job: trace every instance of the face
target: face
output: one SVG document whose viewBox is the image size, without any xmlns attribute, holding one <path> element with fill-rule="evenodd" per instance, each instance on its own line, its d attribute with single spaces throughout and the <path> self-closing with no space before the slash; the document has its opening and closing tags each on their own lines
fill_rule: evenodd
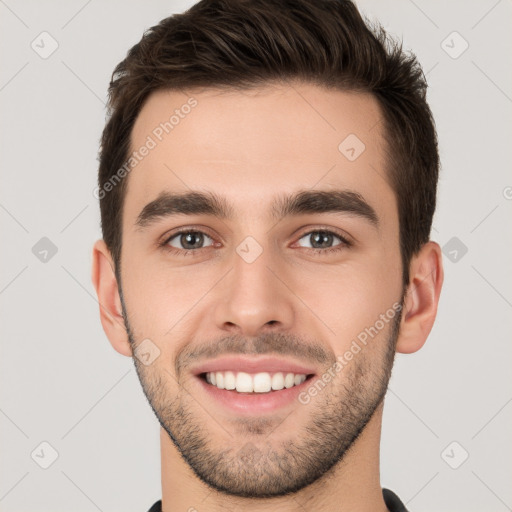
<svg viewBox="0 0 512 512">
<path fill-rule="evenodd" d="M 132 132 L 132 150 L 148 147 L 147 155 L 129 173 L 123 216 L 123 243 L 120 272 L 123 315 L 135 355 L 134 360 L 143 389 L 160 423 L 195 474 L 207 484 L 227 494 L 256 497 L 276 496 L 301 489 L 320 478 L 339 463 L 376 411 L 385 394 L 393 362 L 403 297 L 396 198 L 386 176 L 381 116 L 376 100 L 365 94 L 334 91 L 304 84 L 272 86 L 245 92 L 209 90 L 192 93 L 193 102 L 184 93 L 164 91 L 152 94 L 142 110 Z"/>
</svg>

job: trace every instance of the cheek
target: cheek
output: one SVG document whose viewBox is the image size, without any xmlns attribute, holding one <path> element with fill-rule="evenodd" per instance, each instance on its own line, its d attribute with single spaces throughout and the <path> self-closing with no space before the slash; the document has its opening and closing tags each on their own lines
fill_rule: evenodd
<svg viewBox="0 0 512 512">
<path fill-rule="evenodd" d="M 191 266 L 180 268 L 171 268 L 166 265 L 152 261 L 147 264 L 141 264 L 143 258 L 131 253 L 123 262 L 123 290 L 126 307 L 130 315 L 130 323 L 139 336 L 160 339 L 166 335 L 171 335 L 183 328 L 189 318 L 193 316 L 197 306 L 202 298 L 214 285 L 218 278 L 218 272 L 207 266 Z"/>
<path fill-rule="evenodd" d="M 401 270 L 399 248 L 390 243 L 385 247 L 379 244 L 353 255 L 336 265 L 308 262 L 282 264 L 279 271 L 294 293 L 280 296 L 282 300 L 295 305 L 297 322 L 296 328 L 305 333 L 323 332 L 326 339 L 332 339 L 331 346 L 338 353 L 343 351 L 357 335 L 372 325 L 400 298 L 401 284 Z M 138 339 L 146 338 L 161 340 L 190 335 L 209 314 L 215 306 L 207 292 L 214 289 L 213 297 L 224 297 L 218 282 L 227 268 L 214 261 L 179 267 L 169 267 L 164 258 L 153 259 L 137 252 L 136 247 L 128 245 L 124 251 L 122 272 L 124 297 L 132 328 Z M 303 303 L 293 295 L 299 296 Z"/>
<path fill-rule="evenodd" d="M 297 293 L 311 309 L 315 316 L 321 320 L 320 328 L 331 341 L 332 349 L 338 354 L 343 353 L 355 338 L 369 328 L 377 323 L 378 328 L 382 325 L 381 316 L 394 314 L 393 306 L 401 298 L 401 265 L 393 263 L 399 255 L 395 254 L 388 259 L 382 257 L 382 251 L 375 255 L 353 260 L 349 263 L 330 268 L 328 272 L 303 273 Z M 384 332 L 388 332 L 389 317 L 385 327 Z"/>
</svg>

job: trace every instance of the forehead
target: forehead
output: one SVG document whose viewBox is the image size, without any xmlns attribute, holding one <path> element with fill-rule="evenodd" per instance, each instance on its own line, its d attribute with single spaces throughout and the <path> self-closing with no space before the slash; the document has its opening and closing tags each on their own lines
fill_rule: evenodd
<svg viewBox="0 0 512 512">
<path fill-rule="evenodd" d="M 263 87 L 249 91 L 217 90 L 157 91 L 148 98 L 135 123 L 131 139 L 131 150 L 146 155 L 139 159 L 129 174 L 125 205 L 126 221 L 132 223 L 142 208 L 162 192 L 212 191 L 224 196 L 242 216 L 260 215 L 266 204 L 270 205 L 276 196 L 302 189 L 344 188 L 360 192 L 378 211 L 389 207 L 389 203 L 394 204 L 394 195 L 386 178 L 385 157 L 380 108 L 374 97 L 367 94 L 326 89 L 313 85 L 295 84 Z"/>
</svg>

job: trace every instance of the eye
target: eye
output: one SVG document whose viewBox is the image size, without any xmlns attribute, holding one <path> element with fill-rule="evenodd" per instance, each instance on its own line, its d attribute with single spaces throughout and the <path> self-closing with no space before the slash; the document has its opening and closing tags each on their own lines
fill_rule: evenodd
<svg viewBox="0 0 512 512">
<path fill-rule="evenodd" d="M 159 244 L 164 249 L 172 253 L 179 255 L 192 255 L 199 254 L 199 250 L 217 245 L 211 237 L 202 231 L 189 228 L 176 232 Z M 315 255 L 323 255 L 342 250 L 351 247 L 352 243 L 340 234 L 327 229 L 316 229 L 306 233 L 297 241 L 298 245 Z M 305 245 L 300 244 L 301 240 L 305 240 Z"/>
<path fill-rule="evenodd" d="M 189 230 L 176 233 L 169 238 L 164 243 L 164 245 L 168 246 L 184 251 L 199 249 L 212 245 L 213 245 L 213 241 L 211 237 L 200 231 Z M 205 239 L 209 239 L 211 243 L 204 245 Z"/>
<path fill-rule="evenodd" d="M 346 247 L 350 247 L 350 242 L 340 235 L 331 231 L 321 229 L 323 230 L 316 230 L 308 232 L 299 239 L 298 244 L 301 240 L 305 240 L 310 245 L 301 245 L 314 251 L 325 249 L 325 250 L 319 252 L 327 252 L 340 250 Z M 336 244 L 336 238 L 338 241 Z"/>
</svg>

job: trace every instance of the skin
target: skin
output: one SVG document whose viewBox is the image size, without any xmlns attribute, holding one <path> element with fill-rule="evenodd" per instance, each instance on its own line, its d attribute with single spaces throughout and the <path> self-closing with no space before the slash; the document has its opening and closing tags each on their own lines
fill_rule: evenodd
<svg viewBox="0 0 512 512">
<path fill-rule="evenodd" d="M 443 278 L 441 250 L 438 244 L 430 240 L 410 262 L 410 280 L 401 313 L 391 321 L 306 405 L 295 401 L 290 407 L 259 417 L 238 417 L 207 398 L 190 369 L 198 350 L 209 344 L 221 353 L 270 353 L 279 346 L 279 355 L 308 363 L 321 375 L 349 349 L 355 337 L 403 298 L 397 205 L 393 190 L 387 181 L 381 115 L 377 102 L 371 95 L 328 90 L 309 84 L 275 84 L 245 92 L 210 90 L 186 91 L 199 103 L 129 174 L 122 229 L 121 283 L 117 282 L 111 255 L 102 239 L 94 244 L 92 278 L 98 296 L 102 325 L 115 351 L 130 357 L 143 339 L 150 339 L 160 354 L 148 367 L 133 357 L 140 381 L 161 426 L 162 507 L 165 512 L 194 510 L 231 511 L 386 511 L 379 478 L 379 454 L 383 401 L 395 352 L 412 353 L 423 347 L 435 319 Z M 380 217 L 378 230 L 363 218 L 347 213 L 315 213 L 284 218 L 277 222 L 270 217 L 270 204 L 275 195 L 304 189 L 328 190 L 347 189 L 360 193 Z M 138 215 L 161 191 L 184 192 L 191 190 L 214 191 L 232 205 L 235 215 L 230 221 L 206 215 L 165 217 L 142 231 L 134 226 Z M 132 133 L 132 148 L 139 148 L 155 127 L 189 99 L 183 92 L 159 91 L 151 95 L 138 117 Z M 181 227 L 193 227 L 207 233 L 204 244 L 194 255 L 173 254 L 156 245 Z M 311 230 L 329 229 L 349 237 L 353 245 L 331 253 L 312 247 Z M 348 134 L 355 134 L 367 147 L 352 163 L 337 148 Z M 249 235 L 264 249 L 253 263 L 244 262 L 235 249 Z M 182 248 L 179 235 L 173 239 L 174 248 Z M 307 345 L 317 350 L 307 358 Z"/>
</svg>

